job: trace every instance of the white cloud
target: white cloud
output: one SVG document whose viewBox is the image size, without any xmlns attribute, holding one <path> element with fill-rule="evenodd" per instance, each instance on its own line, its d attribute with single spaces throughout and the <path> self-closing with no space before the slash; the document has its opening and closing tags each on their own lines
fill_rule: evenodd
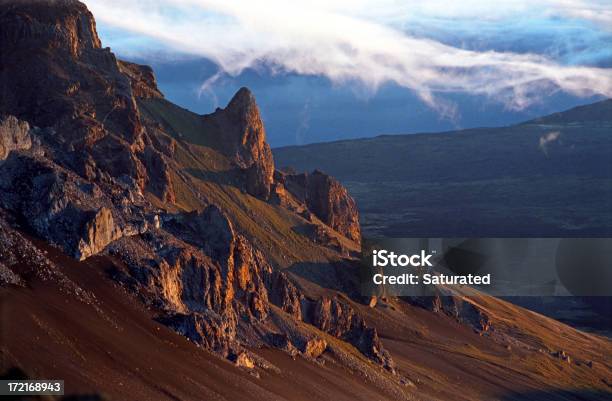
<svg viewBox="0 0 612 401">
<path fill-rule="evenodd" d="M 612 6 L 597 1 L 561 0 L 520 1 L 510 0 L 491 2 L 468 0 L 453 5 L 439 0 L 422 1 L 368 0 L 314 0 L 302 2 L 282 0 L 85 0 L 97 19 L 105 24 L 154 39 L 175 51 L 206 57 L 217 63 L 223 72 L 236 76 L 247 67 L 267 68 L 272 71 L 324 76 L 336 83 L 360 85 L 373 93 L 381 84 L 392 82 L 415 91 L 424 101 L 444 114 L 453 115 L 454 106 L 444 101 L 444 92 L 461 92 L 489 96 L 515 109 L 523 108 L 547 95 L 560 90 L 579 96 L 603 95 L 612 98 L 612 69 L 583 66 L 565 66 L 541 55 L 505 52 L 465 50 L 422 37 L 410 36 L 405 28 L 413 21 L 431 18 L 454 20 L 485 19 L 494 23 L 533 12 L 604 23 L 610 16 Z"/>
<path fill-rule="evenodd" d="M 609 0 L 597 0 L 593 1 L 579 0 L 556 0 L 550 2 L 557 6 L 557 13 L 562 16 L 566 16 L 584 20 L 591 21 L 599 25 L 604 29 L 608 30 L 612 30 L 612 6 Z"/>
</svg>

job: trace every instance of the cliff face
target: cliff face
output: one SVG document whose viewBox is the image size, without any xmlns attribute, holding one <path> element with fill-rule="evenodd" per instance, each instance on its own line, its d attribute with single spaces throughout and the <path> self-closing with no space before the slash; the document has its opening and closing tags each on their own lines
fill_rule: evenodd
<svg viewBox="0 0 612 401">
<path fill-rule="evenodd" d="M 244 220 L 244 205 L 249 201 L 254 209 L 246 211 L 266 226 L 267 232 L 278 231 L 283 218 L 302 224 L 305 219 L 289 205 L 281 210 L 267 202 L 272 188 L 283 187 L 274 180 L 274 164 L 261 116 L 253 95 L 247 88 L 240 89 L 225 108 L 200 118 L 202 134 L 214 137 L 214 151 L 224 156 L 218 163 L 231 166 L 230 172 L 213 172 L 238 179 L 206 179 L 208 171 L 195 171 L 183 163 L 201 152 L 166 126 L 166 119 L 144 118 L 138 102 L 155 100 L 164 101 L 151 68 L 118 60 L 110 50 L 101 47 L 92 14 L 79 1 L 8 1 L 0 12 L 0 91 L 2 95 L 0 129 L 0 213 L 6 213 L 9 220 L 22 222 L 29 231 L 81 262 L 93 256 L 110 257 L 118 263 L 113 280 L 130 289 L 142 301 L 157 311 L 157 319 L 185 336 L 249 369 L 256 366 L 246 347 L 269 346 L 316 360 L 327 350 L 341 351 L 328 337 L 352 345 L 357 353 L 392 371 L 394 365 L 373 328 L 345 301 L 321 301 L 319 294 L 309 294 L 295 284 L 294 279 L 271 262 L 279 249 L 258 246 L 265 238 L 244 233 L 255 223 Z M 307 223 L 323 231 L 331 229 L 358 242 L 355 204 L 342 187 L 331 178 L 315 173 L 309 177 L 303 200 L 290 202 L 306 204 L 322 221 Z M 331 260 L 342 258 L 342 254 L 313 242 L 307 234 L 299 240 L 320 260 L 322 254 Z M 207 200 L 213 195 L 218 199 L 231 199 L 227 210 Z M 230 192 L 234 185 L 250 194 Z M 190 194 L 191 204 L 184 201 L 186 192 Z"/>
<path fill-rule="evenodd" d="M 244 236 L 237 233 L 228 216 L 216 206 L 210 206 L 201 212 L 192 212 L 164 217 L 163 231 L 151 231 L 137 239 L 126 237 L 110 245 L 109 253 L 123 259 L 132 272 L 139 272 L 131 277 L 117 277 L 126 284 L 135 286 L 149 303 L 162 305 L 167 312 L 160 320 L 190 339 L 232 359 L 245 352 L 245 346 L 270 346 L 317 357 L 326 349 L 315 351 L 320 348 L 323 340 L 308 330 L 275 323 L 279 309 L 292 321 L 306 323 L 355 346 L 361 353 L 392 372 L 395 364 L 382 345 L 375 329 L 367 325 L 362 317 L 349 304 L 338 299 L 322 299 L 310 297 L 295 286 L 287 274 L 272 267 L 264 255 Z"/>
<path fill-rule="evenodd" d="M 0 113 L 11 114 L 36 126 L 53 129 L 55 142 L 66 156 L 62 162 L 86 178 L 93 178 L 98 169 L 115 177 L 127 176 L 142 189 L 147 181 L 147 174 L 139 155 L 144 150 L 145 140 L 139 114 L 128 79 L 120 70 L 117 60 L 108 48 L 101 48 L 93 17 L 84 5 L 77 1 L 68 0 L 48 1 L 28 0 L 5 2 L 0 13 L 0 52 L 3 56 L 0 61 L 0 91 L 2 98 Z"/>
<path fill-rule="evenodd" d="M 13 45 L 17 43 L 24 45 L 31 45 L 31 49 L 36 50 L 53 49 L 69 51 L 75 58 L 88 49 L 101 49 L 101 43 L 98 37 L 93 16 L 85 5 L 76 0 L 23 0 L 21 1 L 3 1 L 3 20 L 2 37 L 6 44 Z"/>
<path fill-rule="evenodd" d="M 126 61 L 118 60 L 118 65 L 122 73 L 123 73 L 129 78 L 133 95 L 137 98 L 145 99 L 158 98 L 163 98 L 163 95 L 157 87 L 157 80 L 151 67 L 128 62 Z"/>
</svg>

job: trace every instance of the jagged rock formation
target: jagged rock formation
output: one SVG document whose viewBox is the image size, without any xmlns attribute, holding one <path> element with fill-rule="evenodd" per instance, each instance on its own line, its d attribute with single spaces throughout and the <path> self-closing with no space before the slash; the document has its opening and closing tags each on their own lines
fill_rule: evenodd
<svg viewBox="0 0 612 401">
<path fill-rule="evenodd" d="M 283 349 L 291 353 L 298 349 L 305 355 L 315 358 L 325 351 L 326 344 L 323 340 L 311 338 L 309 334 L 296 332 L 286 327 L 280 327 L 281 334 L 270 335 L 264 325 L 273 304 L 296 320 L 310 324 L 333 336 L 353 344 L 359 351 L 388 369 L 393 370 L 394 362 L 382 346 L 374 328 L 369 327 L 350 305 L 337 299 L 311 299 L 301 292 L 283 272 L 273 269 L 260 251 L 256 250 L 248 240 L 236 232 L 228 217 L 217 206 L 209 206 L 205 211 L 168 216 L 164 220 L 164 231 L 151 231 L 136 241 L 132 238 L 124 238 L 111 244 L 109 252 L 124 259 L 138 281 L 139 292 L 147 295 L 148 302 L 163 305 L 167 312 L 162 321 L 190 339 L 228 357 L 240 353 L 242 341 L 248 344 L 265 344 Z M 259 327 L 259 334 L 253 336 L 253 327 Z"/>
<path fill-rule="evenodd" d="M 390 370 L 394 370 L 394 363 L 390 355 L 383 348 L 375 328 L 368 327 L 361 316 L 347 303 L 341 301 L 336 298 L 321 298 L 316 303 L 314 308 L 312 317 L 314 325 L 322 330 L 331 334 L 336 337 L 345 339 L 356 346 L 359 350 L 385 367 Z"/>
<path fill-rule="evenodd" d="M 151 68 L 117 60 L 110 50 L 101 48 L 92 14 L 79 2 L 75 0 L 11 2 L 0 11 L 0 93 L 7 94 L 0 106 L 0 113 L 18 116 L 0 119 L 0 209 L 36 235 L 80 261 L 95 255 L 111 255 L 126 268 L 116 270 L 114 279 L 133 291 L 142 301 L 158 311 L 158 319 L 181 334 L 249 369 L 253 361 L 244 352 L 244 346 L 271 346 L 312 359 L 320 358 L 328 349 L 339 349 L 329 342 L 329 335 L 352 345 L 356 351 L 392 371 L 393 361 L 385 352 L 376 333 L 347 301 L 323 299 L 296 286 L 291 275 L 270 262 L 274 248 L 260 247 L 261 239 L 247 235 L 226 210 L 208 201 L 206 192 L 192 185 L 198 175 L 182 163 L 192 155 L 190 145 L 160 121 L 142 116 L 139 101 L 163 100 Z M 317 172 L 306 176 L 300 196 L 284 190 L 284 183 L 274 179 L 274 163 L 260 114 L 252 92 L 242 87 L 225 108 L 201 117 L 203 133 L 216 139 L 211 146 L 226 159 L 220 162 L 234 167 L 241 182 L 228 181 L 261 200 L 256 200 L 241 193 L 237 196 L 258 202 L 269 213 L 280 213 L 266 201 L 272 192 L 288 200 L 283 209 L 297 222 L 312 211 L 320 220 L 308 218 L 308 229 L 301 240 L 316 253 L 332 259 L 343 258 L 343 253 L 320 246 L 338 239 L 330 235 L 330 228 L 358 243 L 359 239 L 356 206 L 344 188 L 330 177 Z M 2 265 L 0 272 L 4 282 L 21 282 Z M 193 192 L 192 204 L 179 203 L 178 199 L 186 191 Z M 209 191 L 217 191 L 225 199 L 224 188 L 208 186 Z M 293 177 L 289 181 L 292 189 L 299 178 Z"/>
<path fill-rule="evenodd" d="M 0 160 L 5 160 L 11 151 L 20 150 L 28 150 L 32 145 L 31 137 L 29 134 L 29 123 L 19 120 L 13 116 L 8 116 L 8 117 L 0 119 Z"/>
<path fill-rule="evenodd" d="M 477 332 L 481 333 L 489 331 L 493 325 L 487 312 L 481 308 L 468 298 L 446 287 L 431 288 L 433 295 L 429 296 L 415 297 L 407 297 L 411 302 L 433 312 L 444 314 L 453 318 L 459 322 L 467 325 L 471 327 Z"/>
<path fill-rule="evenodd" d="M 277 174 L 278 181 L 284 185 L 288 191 L 292 194 L 323 222 L 338 232 L 357 243 L 361 243 L 361 236 L 358 213 L 355 201 L 348 193 L 345 187 L 332 177 L 322 172 L 316 170 L 310 174 L 305 173 L 299 174 Z M 287 197 L 281 188 L 276 191 L 280 204 L 287 203 Z"/>
<path fill-rule="evenodd" d="M 83 260 L 102 251 L 108 244 L 122 236 L 122 231 L 115 225 L 112 213 L 109 208 L 103 207 L 96 211 L 87 213 L 86 221 L 82 237 L 78 242 L 76 256 L 79 260 Z"/>
<path fill-rule="evenodd" d="M 316 358 L 320 356 L 325 351 L 327 347 L 327 343 L 324 339 L 314 338 L 308 340 L 305 342 L 302 350 L 303 354 L 311 358 Z"/>
<path fill-rule="evenodd" d="M 145 147 L 151 142 L 145 136 L 132 87 L 141 95 L 153 96 L 156 91 L 150 71 L 132 64 L 120 63 L 109 49 L 101 47 L 93 17 L 83 4 L 75 0 L 59 0 L 50 2 L 28 0 L 19 2 L 6 1 L 0 14 L 0 52 L 4 55 L 0 61 L 0 91 L 3 95 L 0 113 L 11 114 L 36 126 L 47 128 L 53 134 L 46 137 L 46 142 L 58 150 L 58 161 L 88 180 L 105 173 L 131 183 L 142 191 L 150 178 L 143 163 Z"/>
<path fill-rule="evenodd" d="M 171 141 L 166 147 L 158 142 L 156 145 L 146 147 L 143 158 L 144 164 L 147 170 L 148 177 L 147 190 L 154 194 L 165 203 L 172 204 L 176 203 L 176 197 L 169 159 L 171 157 L 173 145 Z"/>
<path fill-rule="evenodd" d="M 34 308 L 38 299 L 59 300 L 55 305 L 19 315 L 14 324 L 30 319 L 22 333 L 28 346 L 39 336 L 51 336 L 53 350 L 77 357 L 52 361 L 70 364 L 70 372 L 91 369 L 89 354 L 98 356 L 116 370 L 115 358 L 132 351 L 126 332 L 153 345 L 144 352 L 149 356 L 156 345 L 171 354 L 184 345 L 199 361 L 203 354 L 168 330 L 152 329 L 152 318 L 256 376 L 259 369 L 268 371 L 261 381 L 282 371 L 257 354 L 259 348 L 274 348 L 306 362 L 284 364 L 283 370 L 305 363 L 327 367 L 323 374 L 354 376 L 347 384 L 376 390 L 363 396 L 385 394 L 387 399 L 408 399 L 405 389 L 415 385 L 408 378 L 420 363 L 411 361 L 446 339 L 438 328 L 450 316 L 478 331 L 480 341 L 493 332 L 504 348 L 495 343 L 482 366 L 497 370 L 507 343 L 523 348 L 519 364 L 535 342 L 541 348 L 540 338 L 512 327 L 506 335 L 501 329 L 508 320 L 494 315 L 496 305 L 478 304 L 458 294 L 411 301 L 437 313 L 412 314 L 417 308 L 401 300 L 370 300 L 369 308 L 357 294 L 350 251 L 357 251 L 360 237 L 356 204 L 337 180 L 317 171 L 311 174 L 276 174 L 261 118 L 252 93 L 242 88 L 224 109 L 207 116 L 187 115 L 162 97 L 150 68 L 117 60 L 109 49 L 102 49 L 91 13 L 77 0 L 4 1 L 0 10 L 0 115 L 15 115 L 0 119 L 0 285 L 3 291 Z M 451 348 L 450 366 L 465 357 L 470 367 L 479 362 L 465 342 L 473 340 L 463 333 L 456 343 L 432 350 L 442 359 Z M 423 347 L 394 360 L 382 343 L 392 338 L 390 348 L 416 343 Z M 74 327 L 95 331 L 88 323 L 102 321 L 104 336 L 82 336 Z M 600 339 L 570 332 L 581 345 L 604 344 Z M 434 379 L 436 395 L 440 389 L 437 371 L 424 373 L 416 378 Z M 180 132 L 186 130 L 207 139 L 196 145 Z M 69 313 L 85 310 L 92 313 L 84 324 Z M 124 298 L 132 314 L 117 309 L 114 297 Z M 440 317 L 430 326 L 437 334 L 428 338 L 424 321 Z M 104 303 L 83 287 L 95 288 L 103 282 L 106 287 L 98 292 Z M 150 386 L 151 377 L 125 369 L 131 380 L 144 376 Z M 564 371 L 563 383 L 572 382 L 574 372 Z M 545 332 L 564 332 L 548 322 Z M 2 355 L 12 359 L 13 352 L 0 346 Z M 271 399 L 272 392 L 260 393 L 256 399 Z M 175 393 L 161 387 L 161 399 Z M 67 319 L 78 325 L 52 326 Z M 526 374 L 515 380 L 530 387 Z M 200 382 L 195 397 L 177 399 L 202 399 Z M 180 374 L 190 380 L 202 372 Z M 606 373 L 596 363 L 587 369 Z M 556 359 L 569 359 L 570 353 L 559 353 Z M 131 397 L 127 399 L 156 399 L 156 396 Z M 300 375 L 292 370 L 282 379 Z M 581 360 L 571 354 L 572 366 Z M 502 311 L 523 316 L 507 307 Z M 98 371 L 92 383 L 100 384 Z M 170 356 L 165 360 L 183 365 Z M 28 347 L 17 346 L 15 354 Z M 170 372 L 163 366 L 162 378 Z M 248 381 L 241 376 L 239 387 Z"/>
<path fill-rule="evenodd" d="M 340 233 L 357 242 L 361 241 L 358 213 L 355 202 L 346 189 L 338 181 L 327 175 L 316 170 L 306 178 L 308 183 L 306 202 L 310 210 L 318 216 L 321 220 Z"/>
<path fill-rule="evenodd" d="M 152 218 L 146 216 L 144 210 L 135 208 L 127 213 L 122 212 L 119 205 L 131 203 L 135 207 L 143 202 L 142 196 L 136 193 L 129 187 L 112 186 L 110 194 L 102 190 L 109 184 L 104 182 L 98 184 L 86 181 L 71 171 L 63 168 L 39 154 L 40 149 L 33 149 L 27 153 L 13 154 L 0 166 L 0 206 L 22 218 L 37 235 L 60 247 L 67 253 L 78 259 L 82 260 L 103 250 L 106 245 L 124 235 L 133 235 L 144 231 Z"/>
<path fill-rule="evenodd" d="M 130 80 L 133 95 L 138 98 L 144 99 L 157 98 L 163 98 L 163 95 L 157 87 L 157 82 L 153 70 L 150 66 L 142 65 L 137 64 L 121 60 L 118 60 L 118 65 L 120 69 Z"/>
<path fill-rule="evenodd" d="M 276 271 L 273 274 L 270 286 L 273 290 L 271 293 L 270 298 L 271 302 L 278 306 L 285 312 L 299 320 L 302 320 L 302 306 L 305 301 L 304 297 L 292 282 L 288 279 L 286 274 Z"/>
<path fill-rule="evenodd" d="M 273 181 L 274 169 L 274 164 L 271 150 L 265 139 L 265 129 L 253 94 L 246 88 L 241 88 L 234 96 L 225 109 L 218 109 L 212 114 L 204 116 L 204 122 L 208 125 L 208 129 L 217 133 L 223 152 L 234 160 L 237 165 L 244 171 L 246 178 L 246 190 L 252 195 L 267 199 L 270 194 L 270 188 Z"/>
</svg>

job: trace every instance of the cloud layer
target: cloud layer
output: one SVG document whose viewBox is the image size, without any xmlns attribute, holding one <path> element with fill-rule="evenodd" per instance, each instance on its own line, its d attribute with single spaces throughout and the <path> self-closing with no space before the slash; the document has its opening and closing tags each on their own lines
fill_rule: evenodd
<svg viewBox="0 0 612 401">
<path fill-rule="evenodd" d="M 550 24 L 569 22 L 609 39 L 612 25 L 612 6 L 603 1 L 557 0 L 502 0 L 495 2 L 465 0 L 453 6 L 438 0 L 421 1 L 371 0 L 313 0 L 306 2 L 287 0 L 84 0 L 100 23 L 138 35 L 175 52 L 205 57 L 216 63 L 222 73 L 237 75 L 247 68 L 264 69 L 269 72 L 324 76 L 335 83 L 354 85 L 367 93 L 375 91 L 383 84 L 391 82 L 415 91 L 421 99 L 445 115 L 454 114 L 454 106 L 445 100 L 444 93 L 457 92 L 488 96 L 514 109 L 523 108 L 558 90 L 578 96 L 601 95 L 612 98 L 612 69 L 580 64 L 575 59 L 570 63 L 550 54 L 538 54 L 527 44 L 513 43 L 501 50 L 494 45 L 474 42 L 474 38 L 490 36 L 493 43 L 503 34 L 507 38 L 525 41 L 528 37 L 507 29 L 522 18 L 530 22 L 534 15 Z M 580 52 L 591 54 L 587 40 L 580 44 Z M 521 32 L 531 32 L 532 27 L 519 24 Z M 600 44 L 593 52 L 609 53 L 610 45 L 602 51 Z"/>
</svg>

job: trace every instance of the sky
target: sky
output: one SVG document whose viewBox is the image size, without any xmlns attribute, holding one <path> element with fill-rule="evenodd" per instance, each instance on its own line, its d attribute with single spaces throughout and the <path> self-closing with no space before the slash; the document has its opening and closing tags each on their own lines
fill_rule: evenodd
<svg viewBox="0 0 612 401">
<path fill-rule="evenodd" d="M 506 125 L 581 104 L 612 96 L 612 1 L 604 0 L 464 0 L 460 2 L 433 0 L 313 0 L 300 2 L 291 0 L 84 0 L 96 18 L 102 42 L 122 58 L 153 65 L 160 87 L 169 100 L 204 114 L 224 105 L 240 86 L 250 86 L 258 100 L 266 126 L 269 141 L 275 146 L 395 133 L 429 132 L 473 127 Z"/>
</svg>

